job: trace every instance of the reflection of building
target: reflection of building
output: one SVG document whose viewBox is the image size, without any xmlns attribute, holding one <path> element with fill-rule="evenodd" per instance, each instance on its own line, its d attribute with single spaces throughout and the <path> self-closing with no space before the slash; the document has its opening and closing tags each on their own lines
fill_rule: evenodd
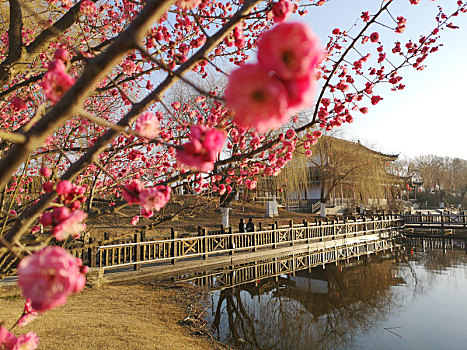
<svg viewBox="0 0 467 350">
<path fill-rule="evenodd" d="M 214 298 L 212 320 L 213 328 L 221 340 L 242 349 L 325 349 L 350 348 L 352 337 L 361 330 L 367 330 L 385 318 L 393 307 L 394 296 L 390 287 L 405 282 L 392 273 L 395 269 L 394 260 L 398 252 L 387 255 L 371 256 L 371 263 L 367 258 L 353 259 L 342 268 L 329 263 L 325 269 L 318 267 L 307 270 L 301 270 L 291 274 L 283 274 L 275 278 L 269 278 L 233 288 L 224 289 Z"/>
<path fill-rule="evenodd" d="M 387 200 L 391 198 L 390 184 L 394 183 L 393 176 L 389 175 L 387 171 L 389 164 L 397 159 L 399 155 L 389 155 L 368 148 L 357 142 L 349 141 L 323 135 L 312 149 L 313 155 L 308 158 L 304 156 L 302 148 L 295 151 L 293 160 L 287 164 L 278 176 L 264 179 L 259 187 L 264 193 L 268 192 L 282 198 L 284 203 L 290 207 L 311 207 L 311 204 L 319 201 L 335 205 L 340 204 L 350 206 L 362 203 L 378 206 L 385 205 Z"/>
<path fill-rule="evenodd" d="M 274 296 L 279 297 L 283 297 L 298 301 L 315 317 L 330 313 L 332 310 L 341 308 L 359 302 L 376 298 L 382 292 L 388 290 L 391 286 L 404 283 L 403 279 L 393 274 L 393 260 L 383 260 L 378 262 L 372 262 L 368 264 L 363 263 L 358 265 L 344 268 L 331 265 L 327 265 L 326 269 L 322 269 L 316 268 L 309 272 L 305 270 L 298 271 L 295 276 L 291 276 L 284 288 L 279 288 L 274 291 Z"/>
</svg>

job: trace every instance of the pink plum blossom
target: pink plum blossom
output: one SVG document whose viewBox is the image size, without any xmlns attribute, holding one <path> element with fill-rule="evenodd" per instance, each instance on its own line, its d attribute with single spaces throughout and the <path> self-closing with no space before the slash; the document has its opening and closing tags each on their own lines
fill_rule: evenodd
<svg viewBox="0 0 467 350">
<path fill-rule="evenodd" d="M 288 94 L 288 105 L 289 109 L 288 112 L 289 114 L 297 112 L 311 105 L 312 105 L 314 99 L 315 85 L 315 81 L 313 75 L 299 77 L 295 79 L 289 80 L 283 82 Z"/>
<path fill-rule="evenodd" d="M 136 225 L 139 221 L 139 216 L 134 216 L 131 221 L 132 226 L 133 225 Z"/>
<path fill-rule="evenodd" d="M 64 61 L 60 59 L 56 59 L 53 61 L 49 62 L 47 67 L 48 71 L 54 71 L 61 72 L 65 73 L 66 66 Z"/>
<path fill-rule="evenodd" d="M 273 19 L 275 23 L 279 23 L 285 21 L 289 16 L 292 11 L 296 10 L 297 6 L 293 4 L 288 0 L 280 0 L 272 5 L 272 7 Z"/>
<path fill-rule="evenodd" d="M 189 135 L 190 141 L 184 144 L 182 149 L 177 150 L 177 160 L 183 165 L 201 172 L 206 172 L 211 171 L 214 167 L 214 162 L 217 158 L 218 153 L 222 150 L 226 136 L 225 132 L 214 128 L 209 128 L 203 125 L 196 125 L 191 127 Z"/>
<path fill-rule="evenodd" d="M 151 211 L 153 210 L 158 211 L 165 206 L 170 199 L 171 187 L 167 186 L 161 185 L 157 186 L 144 189 L 139 195 L 139 202 L 143 209 L 147 211 Z"/>
<path fill-rule="evenodd" d="M 124 190 L 122 194 L 123 197 L 130 205 L 135 204 L 139 204 L 139 194 L 145 189 L 144 185 L 140 180 L 136 179 L 135 179 L 125 186 L 124 185 Z"/>
<path fill-rule="evenodd" d="M 45 177 L 50 177 L 52 173 L 51 169 L 47 167 L 44 166 L 40 168 L 40 174 Z"/>
<path fill-rule="evenodd" d="M 57 240 L 61 241 L 67 238 L 71 235 L 75 238 L 79 237 L 82 231 L 84 231 L 87 225 L 83 221 L 87 218 L 87 214 L 81 210 L 76 210 L 71 212 L 68 217 L 59 222 L 56 226 L 53 227 L 52 232 L 54 236 Z"/>
<path fill-rule="evenodd" d="M 194 8 L 201 4 L 202 1 L 200 0 L 179 0 L 176 2 L 176 6 L 182 10 L 189 10 Z"/>
<path fill-rule="evenodd" d="M 54 58 L 62 61 L 67 62 L 69 59 L 69 54 L 68 50 L 67 50 L 63 48 L 57 48 L 54 54 Z"/>
<path fill-rule="evenodd" d="M 59 208 L 55 208 L 52 214 L 53 222 L 56 223 L 57 223 L 66 219 L 70 216 L 70 210 L 66 207 L 57 207 Z"/>
<path fill-rule="evenodd" d="M 18 267 L 18 284 L 22 291 L 24 298 L 31 298 L 31 306 L 40 313 L 64 304 L 68 296 L 83 289 L 86 281 L 80 259 L 77 259 L 72 256 L 63 248 L 56 246 L 52 246 L 36 252 L 22 259 Z"/>
<path fill-rule="evenodd" d="M 61 180 L 57 185 L 56 190 L 57 194 L 61 195 L 65 195 L 69 193 L 72 189 L 72 187 L 73 187 L 71 182 L 67 180 Z"/>
<path fill-rule="evenodd" d="M 282 79 L 288 80 L 312 74 L 316 66 L 320 63 L 324 56 L 323 50 L 319 44 L 319 39 L 315 36 L 307 25 L 300 23 L 282 23 L 265 32 L 260 38 L 258 45 L 258 58 L 259 64 L 269 71 L 274 71 Z"/>
<path fill-rule="evenodd" d="M 378 42 L 379 38 L 379 34 L 376 32 L 375 32 L 371 34 L 370 37 L 370 41 L 373 42 Z"/>
<path fill-rule="evenodd" d="M 12 98 L 12 109 L 17 112 L 19 112 L 27 109 L 27 104 L 24 100 L 16 96 Z"/>
<path fill-rule="evenodd" d="M 218 187 L 219 193 L 219 195 L 223 195 L 226 191 L 226 186 L 224 184 L 220 184 Z"/>
<path fill-rule="evenodd" d="M 62 71 L 58 70 L 49 70 L 44 76 L 42 80 L 41 85 L 44 91 L 46 97 L 53 103 L 58 102 L 61 98 L 69 89 L 75 82 L 74 78 Z"/>
<path fill-rule="evenodd" d="M 80 11 L 83 15 L 88 16 L 92 16 L 96 15 L 97 11 L 97 8 L 94 2 L 90 0 L 83 0 L 81 3 L 80 7 Z"/>
<path fill-rule="evenodd" d="M 270 129 L 275 128 L 287 121 L 288 117 L 288 97 L 286 89 L 281 81 L 257 64 L 247 64 L 230 73 L 228 84 L 225 93 L 226 100 L 228 104 L 235 112 L 234 119 L 238 125 L 247 128 L 254 127 L 260 132 L 265 132 Z"/>
<path fill-rule="evenodd" d="M 157 137 L 159 133 L 159 119 L 152 113 L 148 112 L 144 112 L 137 118 L 135 127 L 135 131 L 145 138 L 150 139 Z"/>
<path fill-rule="evenodd" d="M 21 335 L 17 338 L 16 342 L 12 349 L 13 350 L 36 350 L 39 344 L 39 338 L 36 333 L 32 332 L 28 332 L 28 333 Z"/>
<path fill-rule="evenodd" d="M 272 176 L 274 172 L 272 168 L 270 167 L 266 167 L 264 170 L 264 175 L 267 176 Z"/>
<path fill-rule="evenodd" d="M 247 188 L 247 189 L 251 190 L 255 189 L 257 185 L 257 181 L 255 180 L 246 179 L 245 181 L 245 185 Z"/>
<path fill-rule="evenodd" d="M 374 105 L 378 104 L 383 98 L 379 97 L 381 96 L 375 95 L 371 97 L 371 104 Z"/>
<path fill-rule="evenodd" d="M 0 327 L 0 349 L 3 350 L 8 350 L 13 349 L 17 341 L 17 338 L 4 327 Z"/>
<path fill-rule="evenodd" d="M 52 191 L 53 189 L 53 185 L 55 184 L 51 181 L 47 181 L 43 183 L 42 187 L 44 191 L 48 193 Z"/>
<path fill-rule="evenodd" d="M 294 130 L 292 129 L 288 129 L 285 135 L 287 139 L 291 139 L 295 137 L 296 134 Z"/>
<path fill-rule="evenodd" d="M 132 62 L 134 61 L 128 59 L 121 64 L 123 71 L 125 74 L 130 75 L 136 72 L 136 67 L 137 69 L 135 62 Z"/>
<path fill-rule="evenodd" d="M 53 223 L 53 217 L 51 212 L 47 212 L 43 214 L 42 215 L 40 219 L 40 223 L 44 226 L 51 226 Z"/>
<path fill-rule="evenodd" d="M 142 217 L 148 218 L 152 217 L 154 213 L 153 212 L 152 210 L 147 211 L 147 210 L 143 208 L 142 207 L 140 212 Z"/>
</svg>

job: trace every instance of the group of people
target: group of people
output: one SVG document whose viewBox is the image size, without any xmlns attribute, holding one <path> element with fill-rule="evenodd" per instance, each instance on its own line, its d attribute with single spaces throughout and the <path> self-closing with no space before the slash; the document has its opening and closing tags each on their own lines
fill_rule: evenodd
<svg viewBox="0 0 467 350">
<path fill-rule="evenodd" d="M 252 218 L 250 217 L 249 216 L 248 221 L 245 225 L 244 219 L 242 218 L 240 219 L 239 226 L 239 231 L 240 233 L 245 232 L 254 232 L 255 230 L 255 225 L 252 221 Z"/>
</svg>

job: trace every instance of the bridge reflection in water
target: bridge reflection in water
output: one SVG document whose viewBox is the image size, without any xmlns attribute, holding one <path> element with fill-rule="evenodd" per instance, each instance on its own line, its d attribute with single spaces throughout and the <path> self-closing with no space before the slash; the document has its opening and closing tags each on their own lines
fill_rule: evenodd
<svg viewBox="0 0 467 350">
<path fill-rule="evenodd" d="M 467 285 L 465 274 L 467 258 L 463 250 L 450 250 L 462 247 L 453 240 L 450 244 L 450 249 L 435 249 L 435 242 L 420 244 L 414 241 L 409 245 L 402 245 L 392 239 L 385 239 L 368 246 L 361 245 L 344 251 L 305 254 L 298 256 L 287 256 L 203 272 L 196 275 L 179 276 L 178 280 L 191 281 L 212 291 L 210 295 L 211 305 L 205 315 L 215 337 L 236 349 L 331 349 L 420 348 L 435 348 L 440 332 L 453 330 L 447 341 L 444 336 L 440 338 L 449 348 L 456 348 L 460 333 L 457 324 L 464 324 L 467 318 L 458 306 L 446 310 L 451 316 L 452 321 L 447 327 L 441 326 L 434 315 L 419 316 L 437 307 L 417 306 L 417 297 L 428 293 L 429 305 L 443 304 L 447 290 L 450 294 L 455 288 L 452 283 L 460 285 L 461 295 L 452 297 L 454 305 L 463 304 Z M 433 320 L 437 325 L 432 337 L 425 335 Z M 439 290 L 441 285 L 444 289 L 440 295 L 430 295 L 431 291 Z"/>
<path fill-rule="evenodd" d="M 321 266 L 325 267 L 326 264 L 335 263 L 352 259 L 357 259 L 381 252 L 392 251 L 399 248 L 400 244 L 396 242 L 397 238 L 387 238 L 377 240 L 361 242 L 349 245 L 341 246 L 336 246 L 330 249 L 306 253 L 296 254 L 290 254 L 283 256 L 258 260 L 242 264 L 203 271 L 195 274 L 178 276 L 174 278 L 177 281 L 190 281 L 199 286 L 205 287 L 212 291 L 240 285 L 253 282 L 256 283 L 262 279 L 272 277 L 277 277 L 284 274 L 295 274 L 296 270 L 310 269 L 314 267 Z"/>
<path fill-rule="evenodd" d="M 349 330 L 372 328 L 389 310 L 392 291 L 388 288 L 395 285 L 404 283 L 403 279 L 394 274 L 393 262 L 401 256 L 401 247 L 394 247 L 392 251 L 380 252 L 376 255 L 364 255 L 359 259 L 342 260 L 337 263 L 327 264 L 324 269 L 320 267 L 292 271 L 235 287 L 219 290 L 211 295 L 211 309 L 207 318 L 216 337 L 234 347 L 241 349 L 339 349 L 346 348 L 346 344 L 349 340 Z"/>
</svg>

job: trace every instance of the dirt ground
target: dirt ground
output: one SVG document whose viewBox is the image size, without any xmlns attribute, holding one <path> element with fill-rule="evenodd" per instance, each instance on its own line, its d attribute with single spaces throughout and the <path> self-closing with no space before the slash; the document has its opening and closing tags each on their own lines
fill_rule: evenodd
<svg viewBox="0 0 467 350">
<path fill-rule="evenodd" d="M 176 350 L 185 349 L 195 350 L 200 349 L 226 349 L 223 345 L 216 343 L 203 333 L 194 313 L 202 304 L 196 302 L 203 296 L 193 287 L 168 284 L 160 284 L 140 282 L 134 284 L 106 285 L 98 289 L 86 289 L 80 293 L 72 296 L 65 305 L 45 313 L 24 328 L 15 328 L 13 333 L 17 335 L 32 331 L 40 336 L 40 349 L 68 350 L 121 349 L 135 350 L 172 349 Z M 10 287 L 0 287 L 0 322 L 4 321 L 7 328 L 11 327 L 23 311 L 24 302 L 16 288 Z"/>
<path fill-rule="evenodd" d="M 193 287 L 168 284 L 156 284 L 149 280 L 117 285 L 105 285 L 98 289 L 86 289 L 82 292 L 71 297 L 65 305 L 43 314 L 30 325 L 13 331 L 17 335 L 32 331 L 36 332 L 40 338 L 40 349 L 65 349 L 69 350 L 116 349 L 134 350 L 141 349 L 191 349 L 223 349 L 228 348 L 212 340 L 206 331 L 207 327 L 196 315 L 203 311 L 204 304 L 199 302 L 204 299 L 199 290 Z M 163 218 L 179 213 L 174 219 L 165 221 L 153 228 L 146 231 L 147 237 L 168 237 L 172 228 L 180 235 L 195 234 L 198 225 L 209 230 L 219 230 L 221 223 L 221 215 L 218 200 L 209 201 L 199 196 L 185 196 L 179 199 L 175 196 L 173 200 L 159 215 Z M 90 236 L 98 241 L 104 240 L 104 233 L 110 234 L 110 240 L 132 237 L 138 230 L 130 224 L 131 217 L 139 214 L 139 207 L 125 207 L 114 214 L 102 216 L 88 222 Z M 260 221 L 266 229 L 277 220 L 280 225 L 287 224 L 291 219 L 298 223 L 305 219 L 312 222 L 317 218 L 313 215 L 288 212 L 279 208 L 279 218 L 265 218 L 265 205 L 260 203 L 244 203 L 238 201 L 230 204 L 232 211 L 230 215 L 231 226 L 237 231 L 240 218 L 252 217 L 257 229 Z M 11 327 L 23 311 L 24 302 L 16 288 L 0 288 L 0 323 L 4 321 L 7 328 Z M 150 225 L 154 220 L 142 219 L 142 225 Z M 182 205 L 189 209 L 181 211 Z"/>
</svg>

